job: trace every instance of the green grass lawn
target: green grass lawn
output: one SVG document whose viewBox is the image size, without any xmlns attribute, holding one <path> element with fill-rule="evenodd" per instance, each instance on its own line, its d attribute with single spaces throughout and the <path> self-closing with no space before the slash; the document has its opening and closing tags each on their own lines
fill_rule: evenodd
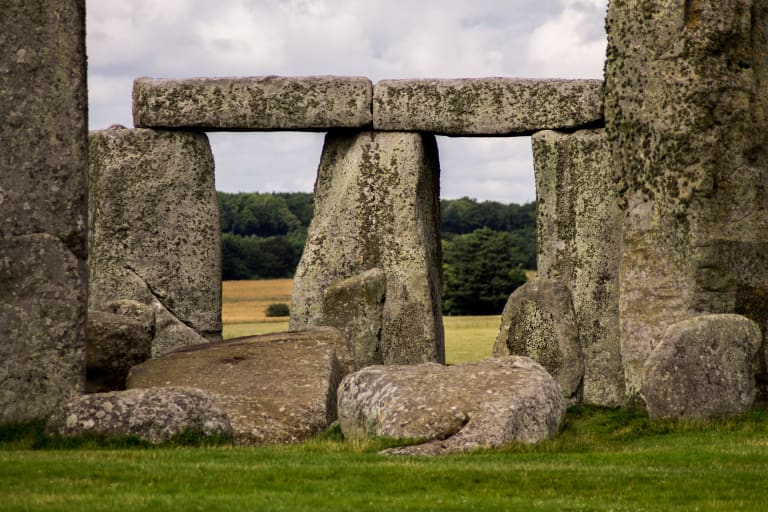
<svg viewBox="0 0 768 512">
<path fill-rule="evenodd" d="M 0 430 L 0 510 L 68 511 L 163 510 L 589 510 L 765 510 L 768 503 L 768 411 L 761 409 L 740 419 L 702 425 L 670 422 L 650 423 L 644 416 L 625 411 L 594 408 L 570 409 L 566 426 L 559 439 L 535 446 L 511 446 L 503 450 L 437 458 L 388 457 L 376 453 L 386 442 L 350 443 L 341 441 L 337 429 L 300 446 L 261 448 L 203 447 L 127 447 L 126 441 L 116 444 L 91 440 L 63 443 L 43 437 L 36 428 Z"/>
</svg>

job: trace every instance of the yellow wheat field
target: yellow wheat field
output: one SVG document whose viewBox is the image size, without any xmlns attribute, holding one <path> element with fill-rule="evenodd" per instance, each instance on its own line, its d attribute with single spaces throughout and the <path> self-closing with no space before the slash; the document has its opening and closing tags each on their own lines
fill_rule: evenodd
<svg viewBox="0 0 768 512">
<path fill-rule="evenodd" d="M 272 303 L 290 303 L 292 279 L 279 279 L 277 280 L 223 281 L 223 298 L 222 317 L 224 325 L 224 339 L 288 330 L 288 319 L 284 317 L 266 317 L 265 310 Z M 500 325 L 500 316 L 466 316 L 444 317 L 446 355 L 447 363 L 452 364 L 478 360 L 491 355 L 492 348 Z"/>
</svg>

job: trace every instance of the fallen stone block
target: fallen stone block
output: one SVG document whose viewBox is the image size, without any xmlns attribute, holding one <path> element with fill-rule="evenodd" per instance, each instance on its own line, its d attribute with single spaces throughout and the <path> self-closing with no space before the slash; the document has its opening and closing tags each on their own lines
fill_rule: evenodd
<svg viewBox="0 0 768 512">
<path fill-rule="evenodd" d="M 359 128 L 371 125 L 372 83 L 366 77 L 346 77 L 324 76 L 292 77 L 264 76 L 239 78 L 195 78 L 180 80 L 141 78 L 135 80 L 133 92 L 134 126 L 153 128 L 181 128 L 210 131 L 223 130 L 276 130 L 321 131 L 338 128 Z"/>
<path fill-rule="evenodd" d="M 425 442 L 421 444 L 386 451 L 393 454 L 434 455 L 468 451 L 473 449 L 499 447 L 512 442 L 533 443 L 552 438 L 558 433 L 565 416 L 565 405 L 558 385 L 542 366 L 525 357 L 511 356 L 447 367 L 434 363 L 415 365 L 371 366 L 344 378 L 339 388 L 338 406 L 340 427 L 346 438 L 382 437 Z"/>
<path fill-rule="evenodd" d="M 386 285 L 386 275 L 379 269 L 371 269 L 360 274 L 333 284 L 323 292 L 323 318 L 320 323 L 340 330 L 346 338 L 353 364 L 351 368 L 346 369 L 345 374 L 350 373 L 370 365 L 383 363 L 381 341 Z"/>
<path fill-rule="evenodd" d="M 231 438 L 232 430 L 226 415 L 219 405 L 207 394 L 195 388 L 167 387 L 160 389 L 137 389 L 84 395 L 62 404 L 49 419 L 46 429 L 48 433 L 68 437 L 80 436 L 89 434 L 110 437 L 133 436 L 152 443 L 166 442 L 176 435 L 192 431 L 208 436 Z"/>
<path fill-rule="evenodd" d="M 602 80 L 542 80 L 499 78 L 475 78 L 471 79 L 424 79 L 384 80 L 375 84 L 373 98 L 373 125 L 375 130 L 396 131 L 417 131 L 456 136 L 509 135 L 527 135 L 539 130 L 550 129 L 570 129 L 603 124 L 603 103 Z"/>
<path fill-rule="evenodd" d="M 567 287 L 555 281 L 541 278 L 535 278 L 517 289 L 510 296 L 503 311 L 500 330 L 493 348 L 494 357 L 513 355 L 527 356 L 543 366 L 557 381 L 565 399 L 571 404 L 580 402 L 581 398 L 584 364 L 577 324 L 570 293 Z"/>
<path fill-rule="evenodd" d="M 143 362 L 151 357 L 151 344 L 154 333 L 154 324 L 144 323 L 126 316 L 107 312 L 88 311 L 88 334 L 86 376 L 86 393 L 92 393 L 125 390 L 125 382 L 130 368 Z"/>
<path fill-rule="evenodd" d="M 180 350 L 133 367 L 127 381 L 127 388 L 182 386 L 198 388 L 213 396 L 230 419 L 235 444 L 248 445 L 292 443 L 305 440 L 327 428 L 336 418 L 336 391 L 341 378 L 340 362 L 336 351 L 342 352 L 347 347 L 343 335 L 335 329 L 326 328 L 249 337 Z"/>
<path fill-rule="evenodd" d="M 672 325 L 666 330 L 661 342 L 653 351 L 644 366 L 642 391 L 650 418 L 677 418 L 703 420 L 741 414 L 750 410 L 754 402 L 756 391 L 753 365 L 762 341 L 762 335 L 757 323 L 739 315 L 720 314 L 698 316 Z"/>
</svg>

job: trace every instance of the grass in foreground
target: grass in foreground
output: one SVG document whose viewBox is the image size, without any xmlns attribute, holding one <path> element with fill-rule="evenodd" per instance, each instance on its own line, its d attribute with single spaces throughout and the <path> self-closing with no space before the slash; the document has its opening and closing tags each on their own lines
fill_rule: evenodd
<svg viewBox="0 0 768 512">
<path fill-rule="evenodd" d="M 132 448 L 125 445 L 81 444 L 79 449 L 30 449 L 42 439 L 38 426 L 18 430 L 12 435 L 0 430 L 0 510 L 134 510 L 642 510 L 764 510 L 768 494 L 764 481 L 768 465 L 768 411 L 761 409 L 742 418 L 703 425 L 674 422 L 650 423 L 644 416 L 626 411 L 594 408 L 572 408 L 562 435 L 554 441 L 533 446 L 511 446 L 504 450 L 438 458 L 385 457 L 376 453 L 386 442 L 349 443 L 340 441 L 337 429 L 303 445 L 271 448 L 189 447 Z"/>
</svg>

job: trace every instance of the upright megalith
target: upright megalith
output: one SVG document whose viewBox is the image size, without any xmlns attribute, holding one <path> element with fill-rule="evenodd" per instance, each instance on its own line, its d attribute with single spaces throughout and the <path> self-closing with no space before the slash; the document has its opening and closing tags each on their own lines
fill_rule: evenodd
<svg viewBox="0 0 768 512">
<path fill-rule="evenodd" d="M 87 111 L 85 48 L 85 2 L 81 0 L 9 0 L 3 2 L 0 20 L 0 171 L 0 422 L 21 421 L 49 414 L 58 403 L 82 392 L 85 380 L 86 319 Z"/>
<path fill-rule="evenodd" d="M 608 9 L 608 57 L 606 67 L 606 125 L 624 213 L 622 242 L 620 311 L 623 360 L 628 396 L 632 399 L 640 398 L 642 368 L 668 326 L 698 314 L 742 312 L 764 327 L 768 318 L 768 187 L 768 155 L 766 151 L 768 108 L 768 0 L 703 0 L 688 2 L 613 0 Z"/>
<path fill-rule="evenodd" d="M 619 266 L 622 217 L 614 182 L 609 149 L 604 129 L 566 133 L 551 131 L 538 132 L 532 137 L 537 193 L 537 264 L 539 276 L 560 282 L 570 290 L 577 321 L 584 366 L 583 397 L 585 402 L 607 406 L 615 406 L 624 403 L 624 380 L 620 346 L 619 313 Z"/>
<path fill-rule="evenodd" d="M 89 213 L 89 256 L 90 260 L 89 309 L 104 311 L 114 301 L 129 299 L 151 306 L 155 311 L 155 333 L 151 348 L 154 356 L 185 346 L 221 340 L 221 261 L 219 213 L 214 183 L 214 164 L 207 137 L 200 133 L 114 128 L 91 133 L 89 155 L 90 193 Z"/>
<path fill-rule="evenodd" d="M 353 132 L 337 131 L 327 134 L 315 189 L 315 211 L 302 257 L 295 274 L 290 324 L 292 329 L 326 324 L 340 327 L 323 307 L 323 292 L 330 286 L 374 268 L 382 269 L 386 281 L 381 330 L 381 357 L 385 364 L 445 361 L 441 310 L 439 214 L 438 193 L 439 166 L 434 136 L 415 133 Z"/>
</svg>

